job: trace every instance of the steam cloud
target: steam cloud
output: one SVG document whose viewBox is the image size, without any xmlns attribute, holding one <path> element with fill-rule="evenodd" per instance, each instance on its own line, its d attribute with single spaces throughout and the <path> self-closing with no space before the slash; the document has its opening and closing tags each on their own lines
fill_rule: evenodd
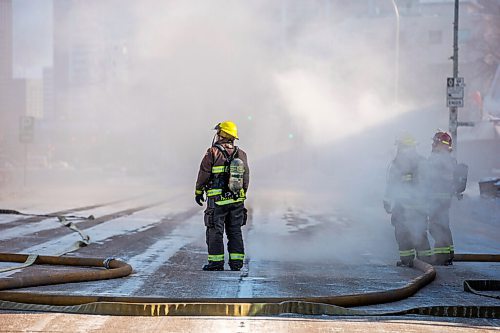
<svg viewBox="0 0 500 333">
<path fill-rule="evenodd" d="M 212 138 L 214 124 L 230 119 L 239 125 L 241 147 L 247 151 L 252 172 L 249 204 L 263 204 L 264 193 L 275 192 L 274 200 L 287 191 L 298 190 L 309 194 L 289 203 L 305 205 L 313 201 L 339 207 L 359 223 L 357 230 L 379 230 L 375 223 L 385 223 L 383 229 L 386 239 L 394 239 L 381 205 L 387 165 L 392 157 L 394 137 L 402 131 L 412 132 L 421 143 L 419 148 L 425 156 L 430 149 L 430 138 L 437 127 L 446 127 L 446 112 L 409 112 L 419 105 L 412 99 L 403 100 L 395 107 L 395 18 L 390 16 L 369 26 L 360 26 L 346 16 L 341 4 L 333 2 L 326 13 L 315 1 L 192 1 L 170 0 L 124 1 L 109 0 L 105 1 L 74 1 L 70 18 L 53 24 L 56 30 L 79 32 L 68 37 L 75 43 L 94 48 L 93 59 L 102 60 L 105 73 L 109 55 L 106 46 L 111 40 L 119 40 L 127 63 L 126 78 L 72 89 L 80 111 L 68 110 L 68 119 L 86 126 L 83 132 L 55 138 L 46 138 L 56 149 L 55 158 L 67 160 L 77 169 L 110 167 L 115 173 L 122 172 L 128 177 L 152 177 L 160 186 L 179 184 L 192 189 L 199 163 Z M 69 27 L 76 22 L 82 24 L 82 30 Z M 337 246 L 347 246 L 345 239 Z"/>
</svg>

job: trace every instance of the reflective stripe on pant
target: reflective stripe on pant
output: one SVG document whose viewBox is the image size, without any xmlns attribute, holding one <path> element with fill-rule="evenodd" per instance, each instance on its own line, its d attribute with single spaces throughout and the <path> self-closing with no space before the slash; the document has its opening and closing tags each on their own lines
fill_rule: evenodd
<svg viewBox="0 0 500 333">
<path fill-rule="evenodd" d="M 442 264 L 451 261 L 454 256 L 454 249 L 452 235 L 450 227 L 449 216 L 450 202 L 446 200 L 434 210 L 429 218 L 429 232 L 435 241 L 434 248 L 434 259 L 437 264 Z"/>
<path fill-rule="evenodd" d="M 411 260 L 416 256 L 430 263 L 430 258 L 432 254 L 427 236 L 426 223 L 426 216 L 422 213 L 415 209 L 404 208 L 399 204 L 395 209 L 391 217 L 391 222 L 395 228 L 395 236 L 399 248 L 401 261 L 405 263 L 409 260 Z"/>
<path fill-rule="evenodd" d="M 411 249 L 407 250 L 400 250 L 399 253 L 402 263 L 407 264 L 414 259 L 415 255 L 415 249 Z"/>
<path fill-rule="evenodd" d="M 429 257 L 433 255 L 433 251 L 430 249 L 426 249 L 428 250 L 418 250 L 417 252 L 417 256 L 418 258 L 422 258 Z"/>
<path fill-rule="evenodd" d="M 220 261 L 224 261 L 224 254 L 218 255 L 220 254 L 212 255 L 209 254 L 208 257 L 208 261 L 218 262 Z"/>
<path fill-rule="evenodd" d="M 209 261 L 224 261 L 224 250 L 223 235 L 225 230 L 228 240 L 228 251 L 230 256 L 230 260 L 238 260 L 243 261 L 244 257 L 244 248 L 241 227 L 244 222 L 244 213 L 245 209 L 243 203 L 233 204 L 222 206 L 213 205 L 213 201 L 210 199 L 209 206 L 205 212 L 206 240 L 208 248 Z M 215 258 L 219 260 L 210 260 Z"/>
</svg>

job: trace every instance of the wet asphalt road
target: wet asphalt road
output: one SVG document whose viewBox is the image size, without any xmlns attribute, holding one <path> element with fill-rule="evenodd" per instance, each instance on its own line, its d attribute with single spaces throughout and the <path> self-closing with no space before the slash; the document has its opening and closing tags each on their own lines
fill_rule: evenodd
<svg viewBox="0 0 500 333">
<path fill-rule="evenodd" d="M 206 262 L 206 249 L 201 209 L 182 197 L 172 198 L 156 193 L 134 198 L 116 198 L 103 202 L 82 201 L 73 207 L 26 207 L 26 203 L 10 208 L 50 212 L 65 209 L 82 216 L 94 215 L 97 219 L 77 221 L 76 225 L 91 238 L 91 244 L 67 255 L 85 257 L 117 257 L 131 264 L 135 270 L 132 275 L 123 279 L 26 288 L 21 290 L 54 294 L 125 296 L 157 296 L 175 298 L 296 297 L 325 296 L 380 291 L 402 286 L 420 273 L 416 270 L 396 267 L 397 251 L 392 229 L 384 215 L 360 217 L 332 207 L 305 205 L 299 194 L 282 195 L 280 200 L 269 204 L 270 198 L 263 196 L 247 203 L 252 215 L 244 231 L 247 257 L 243 271 L 203 272 L 200 267 Z M 500 279 L 500 265 L 493 263 L 458 263 L 449 267 L 438 267 L 436 280 L 412 297 L 403 301 L 366 307 L 360 309 L 386 311 L 433 305 L 499 305 L 498 300 L 472 295 L 463 291 L 462 284 L 464 279 Z M 0 215 L 0 252 L 54 255 L 71 246 L 80 236 L 51 218 L 23 218 Z M 500 225 L 497 214 L 500 210 L 498 202 L 485 202 L 478 198 L 466 198 L 463 204 L 455 206 L 452 214 L 457 252 L 500 253 Z M 207 318 L 206 324 L 236 332 L 246 332 L 268 324 L 277 331 L 305 326 L 312 331 L 328 327 L 329 323 L 323 320 L 301 321 L 295 318 L 258 321 L 253 319 L 220 321 Z M 14 329 L 6 324 L 12 321 L 44 329 L 56 325 L 53 318 L 57 317 L 64 321 L 65 315 L 7 314 L 3 313 L 0 331 Z M 388 330 L 407 328 L 406 318 L 391 320 L 364 319 L 343 321 L 339 327 L 355 331 L 364 324 L 381 324 Z M 150 322 L 150 330 L 173 325 L 181 331 L 190 331 L 204 320 L 198 319 L 166 319 Z M 440 319 L 440 325 L 445 322 L 499 327 L 498 320 L 474 320 Z M 19 271 L 0 273 L 0 277 L 13 278 L 50 268 L 33 266 Z M 120 331 L 115 321 L 97 316 L 95 330 L 108 327 Z M 423 332 L 437 325 L 424 323 L 424 318 L 412 322 Z M 0 268 L 12 265 L 1 262 Z M 446 327 L 453 330 L 461 327 Z"/>
</svg>

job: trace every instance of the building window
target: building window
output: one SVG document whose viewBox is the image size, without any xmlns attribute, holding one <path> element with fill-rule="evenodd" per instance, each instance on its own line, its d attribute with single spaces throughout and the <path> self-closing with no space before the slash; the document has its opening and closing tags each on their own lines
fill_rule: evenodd
<svg viewBox="0 0 500 333">
<path fill-rule="evenodd" d="M 440 30 L 432 30 L 430 31 L 429 32 L 429 44 L 441 44 L 442 42 L 442 31 Z"/>
</svg>

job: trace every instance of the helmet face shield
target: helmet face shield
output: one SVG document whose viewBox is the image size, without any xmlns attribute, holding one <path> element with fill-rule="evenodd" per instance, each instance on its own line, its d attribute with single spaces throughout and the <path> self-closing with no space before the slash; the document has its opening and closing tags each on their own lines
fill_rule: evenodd
<svg viewBox="0 0 500 333">
<path fill-rule="evenodd" d="M 221 130 L 217 133 L 218 135 L 218 136 L 223 138 L 235 140 L 233 139 L 236 139 L 232 136 Z"/>
</svg>

